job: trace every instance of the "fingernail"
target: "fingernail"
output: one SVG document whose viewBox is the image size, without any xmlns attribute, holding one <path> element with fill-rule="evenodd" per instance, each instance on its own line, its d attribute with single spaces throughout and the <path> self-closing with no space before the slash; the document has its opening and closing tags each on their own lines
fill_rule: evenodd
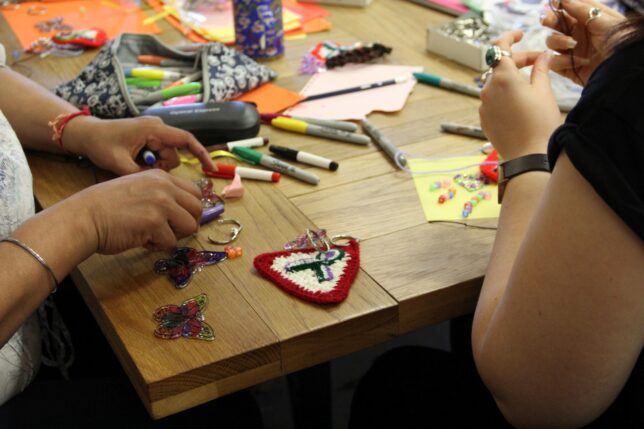
<svg viewBox="0 0 644 429">
<path fill-rule="evenodd" d="M 566 45 L 568 49 L 574 49 L 576 46 L 578 42 L 574 39 L 570 37 L 569 36 L 566 40 Z"/>
<path fill-rule="evenodd" d="M 546 13 L 544 12 L 540 14 L 539 19 L 539 21 L 542 25 L 546 17 Z"/>
</svg>

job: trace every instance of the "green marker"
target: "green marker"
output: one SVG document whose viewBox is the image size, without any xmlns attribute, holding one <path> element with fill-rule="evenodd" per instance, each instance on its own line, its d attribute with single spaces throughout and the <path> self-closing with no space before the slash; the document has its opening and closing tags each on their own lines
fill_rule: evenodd
<svg viewBox="0 0 644 429">
<path fill-rule="evenodd" d="M 133 102 L 138 105 L 148 105 L 156 103 L 160 101 L 180 96 L 202 93 L 202 84 L 198 82 L 192 82 L 186 84 L 164 89 L 153 92 L 143 97 L 134 99 Z"/>
<path fill-rule="evenodd" d="M 434 86 L 455 91 L 478 98 L 480 97 L 481 88 L 464 84 L 440 77 L 440 76 L 428 73 L 420 72 L 414 72 L 413 76 L 420 82 Z"/>
<path fill-rule="evenodd" d="M 126 78 L 126 83 L 128 86 L 145 87 L 161 87 L 164 81 L 155 79 L 140 78 L 136 77 Z"/>
</svg>

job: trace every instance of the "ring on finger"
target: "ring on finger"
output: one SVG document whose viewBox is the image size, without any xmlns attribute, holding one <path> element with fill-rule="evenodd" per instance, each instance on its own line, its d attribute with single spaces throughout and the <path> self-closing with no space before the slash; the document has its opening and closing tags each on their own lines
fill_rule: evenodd
<svg viewBox="0 0 644 429">
<path fill-rule="evenodd" d="M 493 68 L 490 68 L 484 72 L 479 78 L 481 83 L 482 84 L 484 85 L 491 76 L 493 72 Z"/>
<path fill-rule="evenodd" d="M 586 28 L 589 24 L 589 23 L 598 18 L 602 15 L 602 10 L 596 7 L 594 7 L 588 10 L 588 18 L 585 23 Z"/>
<path fill-rule="evenodd" d="M 511 58 L 512 57 L 512 53 L 508 51 L 504 50 L 499 47 L 495 45 L 488 48 L 486 52 L 485 59 L 488 66 L 492 68 L 496 67 L 504 56 Z"/>
</svg>

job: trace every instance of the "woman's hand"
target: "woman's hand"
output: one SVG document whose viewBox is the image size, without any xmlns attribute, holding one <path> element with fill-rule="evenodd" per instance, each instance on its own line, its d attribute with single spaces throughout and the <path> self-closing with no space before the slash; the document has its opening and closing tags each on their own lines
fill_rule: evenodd
<svg viewBox="0 0 644 429">
<path fill-rule="evenodd" d="M 481 125 L 485 133 L 503 158 L 507 160 L 531 153 L 545 153 L 550 135 L 560 123 L 561 119 L 556 100 L 550 86 L 550 80 L 548 75 L 550 55 L 546 53 L 532 52 L 517 52 L 510 58 L 504 56 L 488 78 L 481 94 L 482 103 L 479 109 Z M 511 44 L 519 42 L 524 34 L 520 31 L 511 31 L 503 34 L 496 44 L 503 50 L 511 52 Z M 520 73 L 519 69 L 533 64 L 532 74 L 529 81 Z"/>
<path fill-rule="evenodd" d="M 72 196 L 61 204 L 71 204 L 77 221 L 84 223 L 84 229 L 90 238 L 96 240 L 96 246 L 91 248 L 99 253 L 114 254 L 136 247 L 144 247 L 150 249 L 167 249 L 175 246 L 177 240 L 194 233 L 198 230 L 202 208 L 200 200 L 202 194 L 196 185 L 187 180 L 175 177 L 159 169 L 155 169 L 122 177 L 92 186 Z"/>
<path fill-rule="evenodd" d="M 129 174 L 149 169 L 148 166 L 136 164 L 135 159 L 141 151 L 148 149 L 158 154 L 158 159 L 154 166 L 167 171 L 179 165 L 178 148 L 186 149 L 196 156 L 207 171 L 215 168 L 206 150 L 195 138 L 192 134 L 186 131 L 166 125 L 157 117 L 144 116 L 135 118 L 107 120 L 101 120 L 96 118 L 82 117 L 75 118 L 66 126 L 63 141 L 65 148 L 71 152 L 87 156 L 95 165 L 120 175 Z"/>
<path fill-rule="evenodd" d="M 552 58 L 550 65 L 551 69 L 578 84 L 584 85 L 594 70 L 605 58 L 605 44 L 607 35 L 611 28 L 625 19 L 622 15 L 610 8 L 594 0 L 561 0 L 561 7 L 565 12 L 547 11 L 543 17 L 542 24 L 559 32 L 548 37 L 546 43 L 549 48 L 562 54 Z M 595 18 L 590 19 L 593 7 L 601 10 L 601 14 Z M 573 60 L 569 54 L 572 50 Z"/>
</svg>

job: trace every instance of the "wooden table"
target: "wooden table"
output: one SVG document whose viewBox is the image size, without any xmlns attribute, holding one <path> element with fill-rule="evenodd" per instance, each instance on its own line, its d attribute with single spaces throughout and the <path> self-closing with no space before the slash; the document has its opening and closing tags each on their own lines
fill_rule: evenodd
<svg viewBox="0 0 644 429">
<path fill-rule="evenodd" d="M 427 224 L 411 177 L 398 169 L 375 145 L 365 147 L 292 134 L 262 126 L 260 135 L 269 137 L 272 143 L 296 147 L 339 161 L 341 167 L 336 173 L 314 169 L 322 178 L 318 187 L 284 177 L 278 185 L 247 180 L 243 199 L 227 203 L 225 216 L 240 220 L 245 227 L 236 244 L 244 248 L 244 256 L 198 272 L 189 287 L 177 291 L 166 278 L 152 272 L 153 263 L 167 254 L 136 249 L 117 256 L 93 256 L 79 266 L 72 276 L 152 417 L 159 418 L 233 392 L 362 349 L 416 329 L 473 311 L 495 232 L 447 224 Z M 297 74 L 299 60 L 315 42 L 330 39 L 340 42 L 376 41 L 395 48 L 384 63 L 424 66 L 426 70 L 463 82 L 471 82 L 476 72 L 425 52 L 426 26 L 444 23 L 452 18 L 402 0 L 377 0 L 365 9 L 329 7 L 334 30 L 287 43 L 285 57 L 267 64 L 279 73 L 278 84 L 297 91 L 309 77 Z M 284 243 L 311 227 L 326 228 L 330 234 L 348 233 L 361 239 L 361 269 L 346 301 L 334 306 L 315 305 L 290 296 L 256 273 L 251 262 L 257 254 L 281 249 Z M 438 125 L 446 120 L 477 124 L 479 100 L 420 84 L 416 86 L 403 111 L 395 114 L 372 114 L 369 119 L 405 151 L 422 155 L 441 155 L 472 150 L 480 146 L 480 140 L 441 134 Z M 214 342 L 160 340 L 153 335 L 155 324 L 150 315 L 160 304 L 177 303 L 205 292 L 211 301 L 204 315 L 217 334 Z M 30 155 L 36 198 L 44 208 L 96 182 L 94 170 Z M 49 58 L 26 61 L 17 69 L 49 88 L 75 76 L 94 54 L 72 59 Z M 228 232 L 205 225 L 196 237 L 181 241 L 181 245 L 210 249 L 205 236 Z M 18 44 L 5 22 L 0 23 L 0 39 L 10 53 Z M 181 167 L 173 173 L 194 179 L 200 176 L 195 168 Z M 166 28 L 161 38 L 171 43 L 180 40 L 179 33 Z M 220 191 L 224 181 L 216 180 L 215 187 Z M 494 220 L 477 224 L 495 226 Z"/>
</svg>

